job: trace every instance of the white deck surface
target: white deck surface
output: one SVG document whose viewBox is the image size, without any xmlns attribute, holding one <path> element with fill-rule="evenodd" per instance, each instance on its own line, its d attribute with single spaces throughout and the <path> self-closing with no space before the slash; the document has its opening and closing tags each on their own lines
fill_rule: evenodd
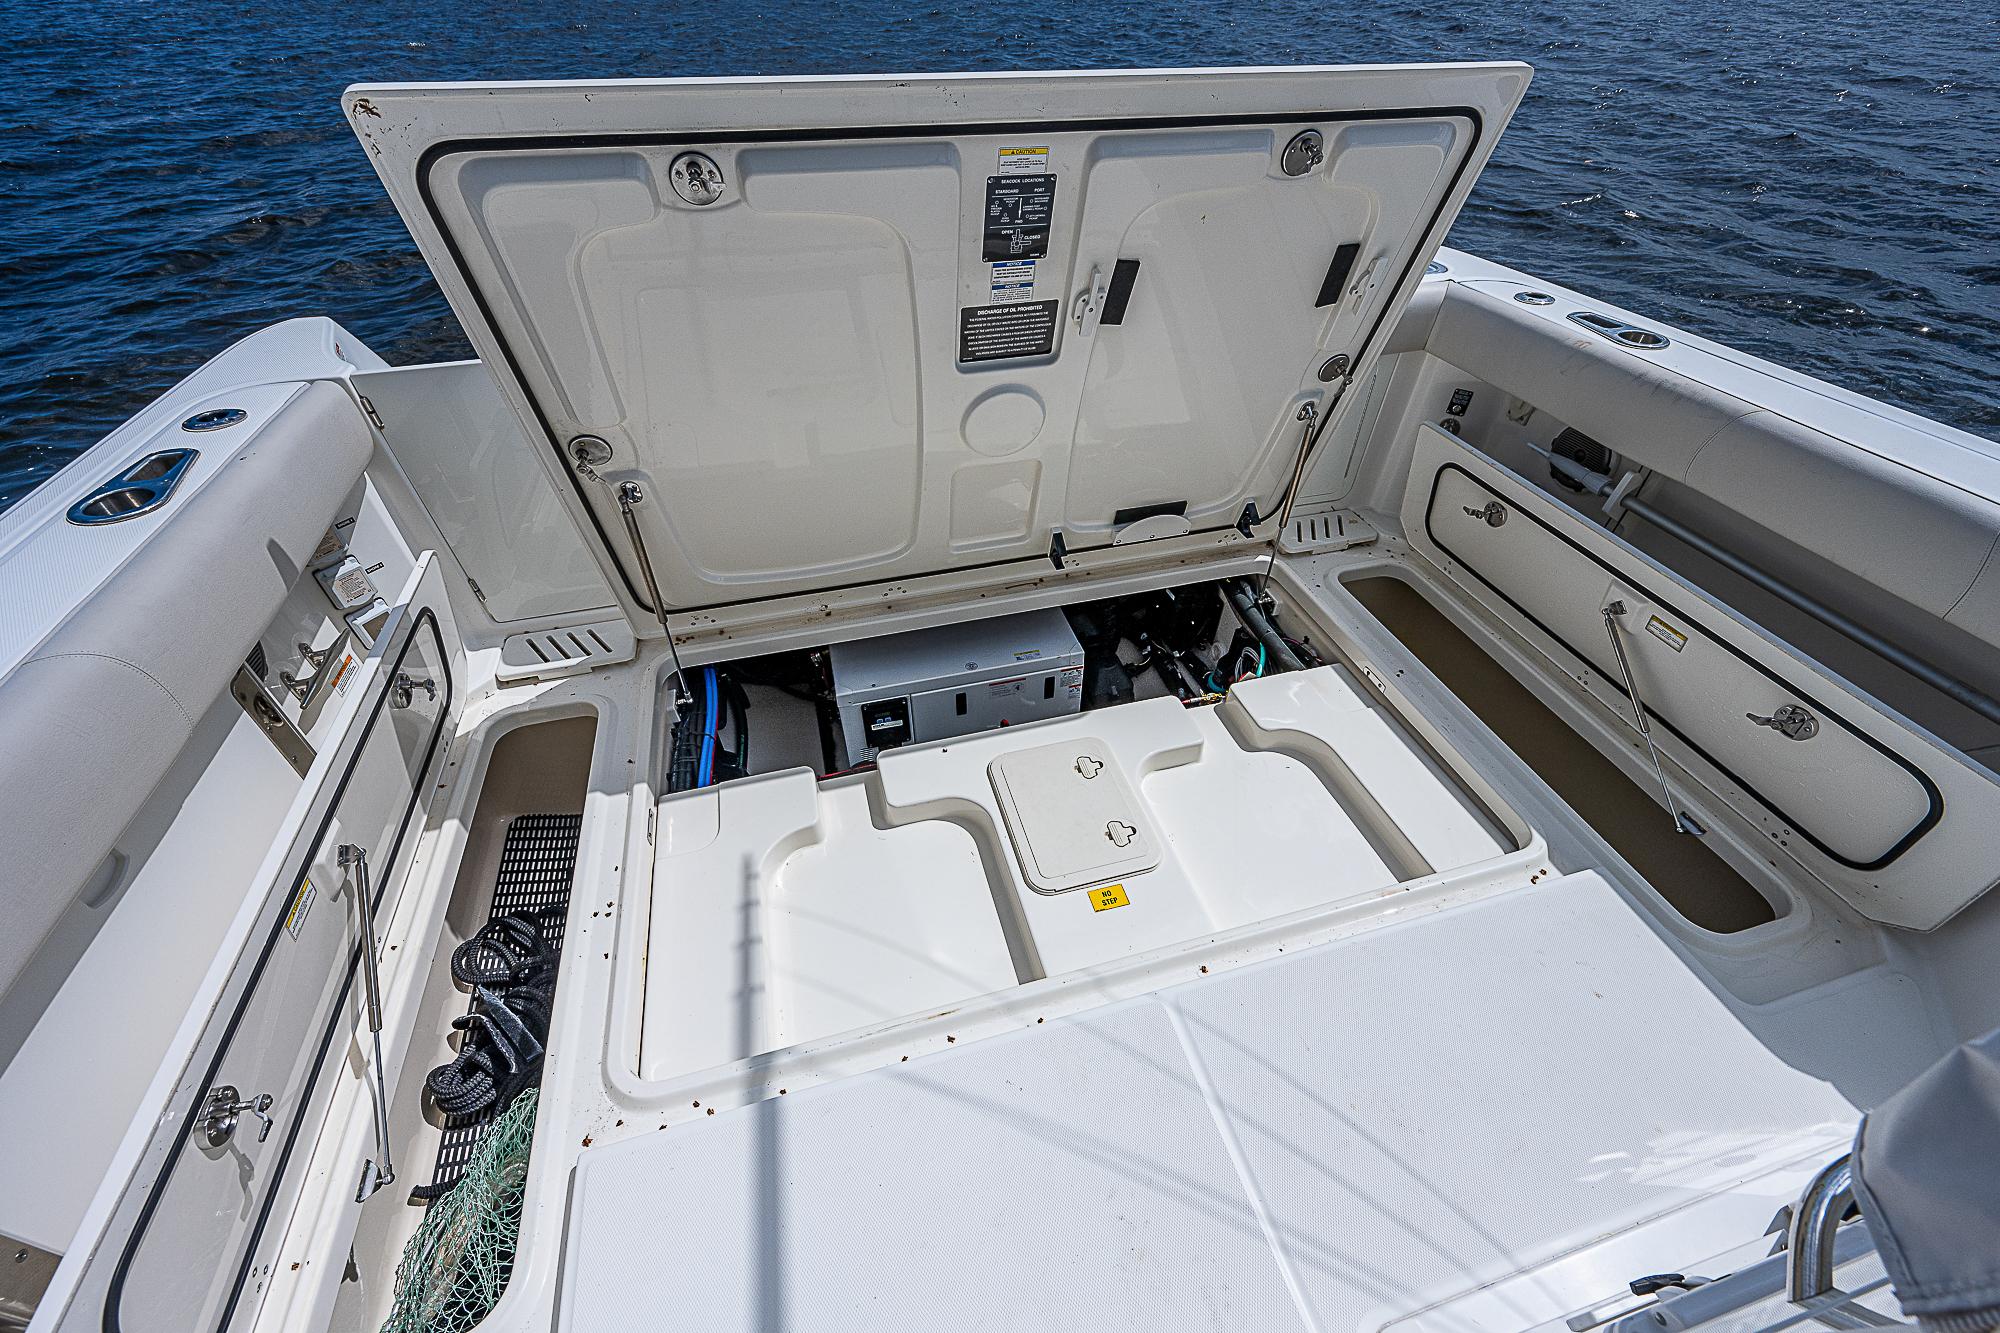
<svg viewBox="0 0 2000 1333">
<path fill-rule="evenodd" d="M 1541 1275 L 1509 1286 L 1507 1303 L 1525 1325 L 1601 1299 L 1629 1278 L 1717 1252 L 1762 1232 L 1773 1201 L 1849 1138 L 1856 1113 L 1838 1093 L 1772 1057 L 1594 874 L 1547 882 L 1138 999 L 580 1154 L 562 1271 L 561 1328 L 945 1329 L 1112 1328 L 1374 1329 L 1536 1267 Z M 1598 1238 L 1633 1226 L 1611 1265 L 1588 1262 Z"/>
<path fill-rule="evenodd" d="M 1335 667 L 1241 682 L 1223 707 L 1190 709 L 1166 697 L 1070 718 L 887 752 L 871 778 L 821 787 L 803 768 L 668 797 L 661 804 L 639 1076 L 658 1081 L 911 1015 L 944 1011 L 1026 979 L 1100 965 L 1284 915 L 1395 893 L 1400 877 L 1370 841 L 1396 844 L 1405 879 L 1489 862 L 1510 850 Z M 1006 782 L 1038 812 L 1033 846 L 1081 858 L 1089 872 L 1060 876 L 1069 891 L 1041 892 L 1023 864 L 1020 808 L 1003 812 Z M 1086 761 L 1106 777 L 1033 782 L 1007 765 L 1036 759 L 1057 779 Z M 1109 810 L 1136 830 L 1127 862 L 1106 838 Z M 1101 911 L 1083 886 L 1115 881 L 1126 901 Z M 1116 784 L 1115 800 L 1100 809 L 1076 790 Z"/>
</svg>

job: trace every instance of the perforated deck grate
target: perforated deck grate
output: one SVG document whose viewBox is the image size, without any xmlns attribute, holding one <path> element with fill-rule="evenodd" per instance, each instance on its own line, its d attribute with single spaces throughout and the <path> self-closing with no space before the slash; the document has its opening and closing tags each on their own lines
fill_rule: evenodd
<svg viewBox="0 0 2000 1333">
<path fill-rule="evenodd" d="M 580 837 L 581 814 L 536 814 L 516 816 L 507 827 L 489 920 L 513 914 L 538 914 L 546 936 L 559 953 L 564 939 L 568 903 Z M 493 1119 L 493 1108 L 475 1114 L 445 1119 L 432 1184 L 441 1189 L 457 1182 L 472 1154 L 482 1129 Z"/>
</svg>

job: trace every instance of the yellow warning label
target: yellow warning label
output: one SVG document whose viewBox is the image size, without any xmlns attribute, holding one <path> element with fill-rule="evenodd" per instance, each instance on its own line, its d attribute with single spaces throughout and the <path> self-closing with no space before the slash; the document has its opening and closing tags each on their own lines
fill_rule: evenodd
<svg viewBox="0 0 2000 1333">
<path fill-rule="evenodd" d="M 1002 174 L 1047 174 L 1049 151 L 1048 145 L 1031 146 L 1003 146 L 999 148 L 998 169 Z"/>
<path fill-rule="evenodd" d="M 1128 905 L 1129 899 L 1122 884 L 1114 884 L 1090 890 L 1090 900 L 1093 911 L 1101 911 Z"/>
<path fill-rule="evenodd" d="M 316 891 L 310 879 L 305 877 L 285 922 L 285 929 L 296 940 L 313 903 Z"/>
<path fill-rule="evenodd" d="M 1671 626 L 1658 616 L 1651 616 L 1646 625 L 1647 631 L 1670 647 L 1675 652 L 1681 652 L 1687 644 L 1687 635 Z"/>
</svg>

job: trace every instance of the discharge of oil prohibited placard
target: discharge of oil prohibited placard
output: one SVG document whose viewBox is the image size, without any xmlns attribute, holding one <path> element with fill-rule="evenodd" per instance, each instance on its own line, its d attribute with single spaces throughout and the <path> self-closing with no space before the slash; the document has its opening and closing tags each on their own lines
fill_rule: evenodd
<svg viewBox="0 0 2000 1333">
<path fill-rule="evenodd" d="M 1047 255 L 1057 178 L 1053 174 L 988 176 L 983 238 L 983 260 L 988 263 L 1042 258 Z"/>
<path fill-rule="evenodd" d="M 1046 356 L 1053 353 L 1059 301 L 1043 301 L 961 308 L 958 361 L 964 363 L 1004 359 Z"/>
</svg>

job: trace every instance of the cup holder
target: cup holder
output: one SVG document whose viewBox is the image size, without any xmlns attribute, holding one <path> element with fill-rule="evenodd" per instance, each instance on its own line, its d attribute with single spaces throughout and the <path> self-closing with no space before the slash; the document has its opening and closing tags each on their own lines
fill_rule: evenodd
<svg viewBox="0 0 2000 1333">
<path fill-rule="evenodd" d="M 1657 351 L 1670 346 L 1669 339 L 1659 334 L 1593 311 L 1579 311 L 1568 315 L 1569 320 L 1621 345 L 1643 351 Z"/>
<path fill-rule="evenodd" d="M 165 504 L 199 453 L 191 448 L 160 451 L 142 459 L 71 506 L 67 513 L 68 522 L 82 526 L 108 524 L 139 516 Z"/>
<path fill-rule="evenodd" d="M 133 485 L 117 487 L 97 493 L 79 504 L 77 508 L 82 516 L 99 521 L 107 521 L 132 515 L 146 509 L 156 497 L 152 487 Z"/>
</svg>

